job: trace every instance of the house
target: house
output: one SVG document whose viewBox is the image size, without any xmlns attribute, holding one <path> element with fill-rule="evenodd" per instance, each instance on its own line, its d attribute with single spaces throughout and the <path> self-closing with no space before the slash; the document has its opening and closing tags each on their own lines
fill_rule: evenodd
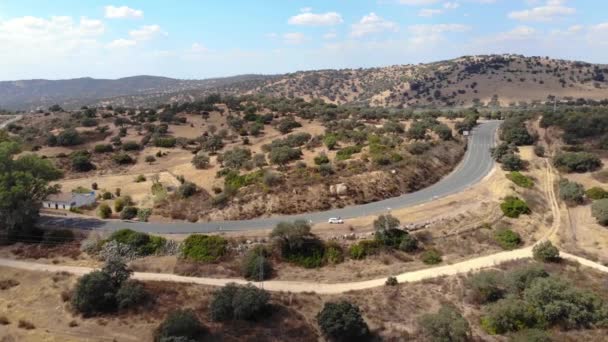
<svg viewBox="0 0 608 342">
<path fill-rule="evenodd" d="M 54 194 L 47 197 L 43 202 L 43 208 L 69 210 L 73 208 L 77 208 L 94 204 L 96 199 L 95 192 L 83 193 L 73 193 L 64 193 Z"/>
</svg>

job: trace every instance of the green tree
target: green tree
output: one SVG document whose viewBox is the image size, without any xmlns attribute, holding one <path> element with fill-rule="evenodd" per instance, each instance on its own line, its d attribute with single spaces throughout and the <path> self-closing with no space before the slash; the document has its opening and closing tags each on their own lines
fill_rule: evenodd
<svg viewBox="0 0 608 342">
<path fill-rule="evenodd" d="M 192 162 L 192 163 L 196 169 L 206 169 L 210 164 L 210 160 L 208 155 L 204 153 L 200 152 L 193 157 Z"/>
<path fill-rule="evenodd" d="M 427 314 L 421 317 L 419 323 L 425 336 L 431 341 L 436 342 L 465 342 L 471 340 L 471 329 L 466 319 L 453 306 L 445 305 L 440 308 L 438 312 L 433 314 Z"/>
<path fill-rule="evenodd" d="M 155 333 L 155 342 L 170 341 L 170 338 L 184 338 L 189 339 L 186 341 L 198 341 L 207 333 L 206 328 L 201 323 L 194 312 L 188 309 L 183 310 L 177 310 L 170 312 L 157 329 Z"/>
<path fill-rule="evenodd" d="M 596 218 L 597 222 L 601 225 L 606 226 L 608 225 L 608 198 L 606 199 L 602 199 L 598 200 L 593 203 L 591 208 L 592 216 Z"/>
<path fill-rule="evenodd" d="M 214 293 L 210 305 L 210 310 L 211 318 L 216 321 L 223 321 L 235 319 L 238 320 L 254 320 L 264 313 L 269 301 L 270 297 L 269 293 L 250 284 L 244 286 L 230 283 L 225 286 Z"/>
<path fill-rule="evenodd" d="M 564 179 L 559 182 L 559 194 L 560 198 L 570 205 L 582 204 L 584 201 L 585 191 L 583 185 L 575 182 L 571 182 L 566 179 Z"/>
<path fill-rule="evenodd" d="M 103 219 L 107 219 L 111 217 L 112 211 L 109 205 L 105 203 L 102 203 L 98 208 L 97 213 L 98 211 L 98 216 Z"/>
<path fill-rule="evenodd" d="M 533 255 L 536 260 L 543 262 L 556 262 L 560 260 L 560 256 L 559 251 L 550 241 L 545 241 L 538 244 L 533 247 Z"/>
<path fill-rule="evenodd" d="M 114 311 L 116 308 L 116 301 L 115 294 L 117 290 L 110 276 L 106 273 L 102 271 L 94 271 L 81 277 L 78 282 L 72 296 L 72 305 L 75 310 L 86 316 L 90 316 L 96 314 Z"/>
<path fill-rule="evenodd" d="M 318 313 L 316 318 L 320 328 L 324 335 L 331 341 L 360 341 L 369 339 L 370 332 L 367 324 L 360 313 L 360 309 L 355 305 L 346 301 L 341 301 L 336 303 L 330 302 L 325 303 L 323 309 Z"/>
</svg>

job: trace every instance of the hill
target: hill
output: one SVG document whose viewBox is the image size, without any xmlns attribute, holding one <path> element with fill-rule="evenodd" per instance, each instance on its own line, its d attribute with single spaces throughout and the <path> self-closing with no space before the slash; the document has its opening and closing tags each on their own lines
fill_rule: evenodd
<svg viewBox="0 0 608 342">
<path fill-rule="evenodd" d="M 194 101 L 212 92 L 242 95 L 259 93 L 272 96 L 293 98 L 300 97 L 306 100 L 319 99 L 338 104 L 361 104 L 390 107 L 467 106 L 478 104 L 497 106 L 507 106 L 521 103 L 542 102 L 555 96 L 561 99 L 572 99 L 603 100 L 608 99 L 608 66 L 576 61 L 561 60 L 544 57 L 527 57 L 519 55 L 485 55 L 481 56 L 467 56 L 445 61 L 414 65 L 399 65 L 376 68 L 305 71 L 273 76 L 260 76 L 250 75 L 204 80 L 182 80 L 145 76 L 114 80 L 81 79 L 60 81 L 34 80 L 30 81 L 0 82 L 0 107 L 29 109 L 33 107 L 59 103 L 69 107 L 84 104 L 135 106 L 150 106 L 170 102 Z"/>
</svg>

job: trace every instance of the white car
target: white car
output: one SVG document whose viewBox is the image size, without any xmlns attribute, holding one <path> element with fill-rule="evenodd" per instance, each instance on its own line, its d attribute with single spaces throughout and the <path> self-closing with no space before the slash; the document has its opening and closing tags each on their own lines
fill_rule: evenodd
<svg viewBox="0 0 608 342">
<path fill-rule="evenodd" d="M 344 220 L 340 218 L 330 218 L 328 221 L 329 224 L 343 224 L 344 222 Z"/>
</svg>

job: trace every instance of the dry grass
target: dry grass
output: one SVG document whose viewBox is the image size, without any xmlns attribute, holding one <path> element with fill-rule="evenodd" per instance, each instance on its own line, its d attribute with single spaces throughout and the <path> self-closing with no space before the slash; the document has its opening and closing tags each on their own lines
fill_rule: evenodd
<svg viewBox="0 0 608 342">
<path fill-rule="evenodd" d="M 0 280 L 0 290 L 5 290 L 18 286 L 20 283 L 17 281 L 13 279 L 2 279 L 4 280 Z"/>
</svg>

